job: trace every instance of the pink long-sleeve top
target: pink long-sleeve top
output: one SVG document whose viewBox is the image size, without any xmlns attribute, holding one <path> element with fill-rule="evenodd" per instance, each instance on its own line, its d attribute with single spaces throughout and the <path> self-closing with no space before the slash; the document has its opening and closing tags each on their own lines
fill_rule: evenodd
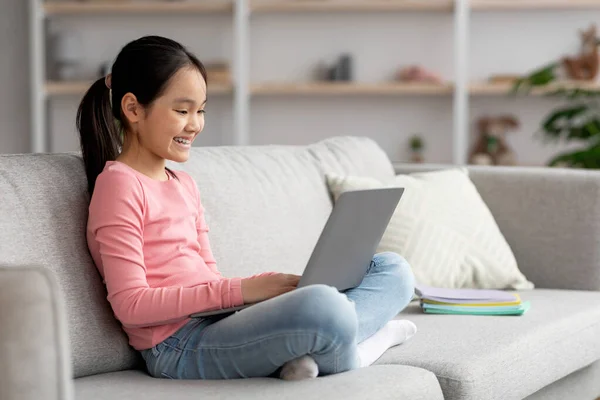
<svg viewBox="0 0 600 400">
<path fill-rule="evenodd" d="M 223 278 L 218 270 L 209 244 L 208 231 L 198 189 L 192 178 L 181 170 L 176 172 L 178 178 L 161 181 L 155 180 L 120 162 L 109 161 L 97 179 L 89 208 L 87 239 L 90 252 L 107 288 L 108 298 L 114 313 L 128 335 L 130 344 L 138 350 L 151 348 L 174 333 L 189 321 L 189 315 L 195 312 L 229 307 L 243 304 L 240 278 Z"/>
</svg>

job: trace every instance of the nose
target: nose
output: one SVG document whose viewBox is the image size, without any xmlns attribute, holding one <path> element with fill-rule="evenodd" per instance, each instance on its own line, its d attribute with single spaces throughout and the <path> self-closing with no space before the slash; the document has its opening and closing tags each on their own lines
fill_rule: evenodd
<svg viewBox="0 0 600 400">
<path fill-rule="evenodd" d="M 202 130 L 203 124 L 203 119 L 202 121 L 203 116 L 199 115 L 191 115 L 190 120 L 189 118 L 188 123 L 186 126 L 186 131 L 190 132 L 191 133 L 197 133 Z"/>
</svg>

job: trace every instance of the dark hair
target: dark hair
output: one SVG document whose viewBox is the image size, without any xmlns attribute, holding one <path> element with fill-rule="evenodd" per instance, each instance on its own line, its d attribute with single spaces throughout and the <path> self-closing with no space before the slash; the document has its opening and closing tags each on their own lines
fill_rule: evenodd
<svg viewBox="0 0 600 400">
<path fill-rule="evenodd" d="M 171 77 L 183 67 L 191 67 L 197 69 L 207 83 L 207 74 L 204 65 L 182 45 L 170 39 L 158 36 L 146 36 L 131 42 L 121 49 L 111 69 L 111 91 L 105 83 L 105 77 L 100 78 L 88 89 L 81 102 L 77 112 L 76 123 L 80 136 L 80 142 L 88 183 L 88 191 L 92 195 L 96 179 L 103 169 L 107 161 L 115 160 L 121 150 L 126 127 L 121 112 L 121 101 L 125 94 L 130 93 L 134 94 L 140 104 L 147 107 L 164 92 Z"/>
</svg>

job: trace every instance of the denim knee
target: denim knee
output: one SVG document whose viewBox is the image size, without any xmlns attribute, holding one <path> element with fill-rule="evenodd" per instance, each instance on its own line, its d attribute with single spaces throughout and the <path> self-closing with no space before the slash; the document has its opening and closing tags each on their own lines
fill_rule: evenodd
<svg viewBox="0 0 600 400">
<path fill-rule="evenodd" d="M 309 329 L 343 344 L 355 342 L 358 328 L 358 322 L 354 303 L 336 289 L 326 285 L 316 284 L 297 289 L 300 300 L 293 312 L 294 318 L 303 330 Z"/>
<path fill-rule="evenodd" d="M 397 282 L 397 287 L 402 297 L 408 296 L 412 297 L 413 293 L 414 293 L 415 279 L 410 265 L 406 259 L 397 253 L 396 252 L 385 252 L 377 253 L 373 258 L 374 264 L 373 268 L 380 272 L 385 272 L 392 275 Z"/>
</svg>

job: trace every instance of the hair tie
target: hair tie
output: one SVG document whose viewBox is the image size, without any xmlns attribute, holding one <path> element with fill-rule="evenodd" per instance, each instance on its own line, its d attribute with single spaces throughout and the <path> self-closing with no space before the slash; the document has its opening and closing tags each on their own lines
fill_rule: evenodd
<svg viewBox="0 0 600 400">
<path fill-rule="evenodd" d="M 105 76 L 105 85 L 109 90 L 109 102 L 112 109 L 112 102 L 113 104 L 112 97 L 112 73 L 110 73 Z"/>
</svg>

